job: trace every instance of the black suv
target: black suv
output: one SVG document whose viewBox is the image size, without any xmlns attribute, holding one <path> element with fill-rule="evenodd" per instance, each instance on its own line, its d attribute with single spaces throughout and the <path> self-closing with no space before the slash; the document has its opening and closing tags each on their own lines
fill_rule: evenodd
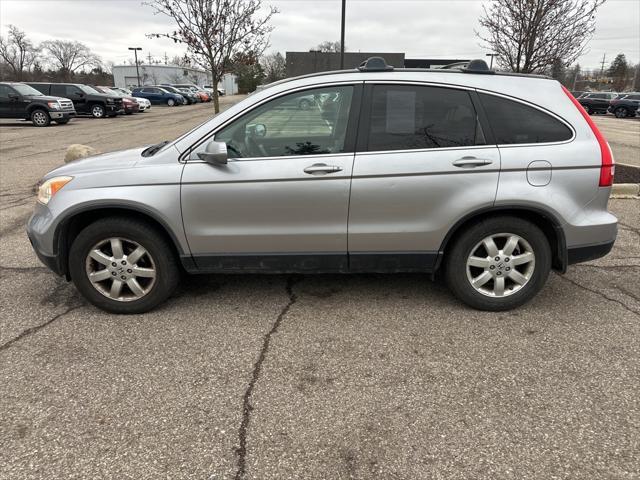
<svg viewBox="0 0 640 480">
<path fill-rule="evenodd" d="M 614 99 L 618 94 L 614 92 L 590 92 L 578 98 L 578 101 L 590 115 L 597 113 L 606 113 L 609 107 L 610 101 Z"/>
<path fill-rule="evenodd" d="M 59 95 L 71 99 L 78 114 L 89 114 L 96 118 L 112 117 L 123 112 L 123 104 L 122 97 L 104 94 L 86 85 L 81 84 L 63 83 L 30 83 L 28 84 L 46 95 Z"/>
<path fill-rule="evenodd" d="M 59 124 L 66 124 L 76 113 L 73 104 L 69 99 L 51 96 L 45 96 L 39 91 L 23 83 L 9 82 L 2 82 L 0 85 L 0 118 L 13 118 L 31 120 L 34 125 L 40 127 L 48 126 L 52 120 Z"/>
<path fill-rule="evenodd" d="M 609 112 L 614 114 L 618 118 L 635 117 L 637 111 L 640 106 L 640 93 L 631 93 L 620 98 L 617 98 L 611 101 L 608 110 Z"/>
</svg>

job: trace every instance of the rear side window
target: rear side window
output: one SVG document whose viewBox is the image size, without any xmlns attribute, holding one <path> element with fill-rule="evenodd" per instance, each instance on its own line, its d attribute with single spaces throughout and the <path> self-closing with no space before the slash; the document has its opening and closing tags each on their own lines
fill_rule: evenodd
<svg viewBox="0 0 640 480">
<path fill-rule="evenodd" d="M 368 137 L 368 151 L 406 150 L 468 146 L 485 143 L 475 109 L 467 91 L 436 87 L 395 85 L 375 85 L 373 89 L 371 112 L 371 120 Z"/>
<path fill-rule="evenodd" d="M 497 144 L 524 144 L 557 142 L 569 140 L 572 136 L 572 132 L 566 125 L 555 118 L 535 108 L 497 96 L 479 93 L 480 97 L 495 136 Z"/>
</svg>

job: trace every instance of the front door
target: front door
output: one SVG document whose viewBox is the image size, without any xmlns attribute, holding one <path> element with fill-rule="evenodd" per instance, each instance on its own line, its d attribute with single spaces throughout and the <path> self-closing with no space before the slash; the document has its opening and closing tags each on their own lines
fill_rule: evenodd
<svg viewBox="0 0 640 480">
<path fill-rule="evenodd" d="M 490 139 L 489 132 L 482 128 L 483 116 L 474 91 L 415 84 L 367 84 L 364 97 L 363 118 L 358 136 L 358 152 L 355 158 L 351 193 L 348 232 L 350 267 L 351 271 L 431 271 L 434 267 L 444 238 L 453 225 L 471 211 L 491 206 L 495 199 L 500 166 L 499 151 Z"/>
<path fill-rule="evenodd" d="M 355 133 L 360 87 L 352 85 L 337 85 L 286 94 L 262 104 L 215 132 L 215 141 L 226 142 L 229 158 L 227 165 L 215 165 L 199 161 L 197 154 L 205 149 L 208 139 L 193 150 L 185 167 L 182 180 L 182 203 L 184 226 L 193 257 L 199 269 L 211 271 L 339 271 L 347 269 L 347 219 Z"/>
</svg>

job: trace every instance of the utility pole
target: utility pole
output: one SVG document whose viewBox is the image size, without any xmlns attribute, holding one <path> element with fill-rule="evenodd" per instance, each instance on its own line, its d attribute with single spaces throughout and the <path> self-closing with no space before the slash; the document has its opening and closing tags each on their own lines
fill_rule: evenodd
<svg viewBox="0 0 640 480">
<path fill-rule="evenodd" d="M 603 54 L 603 58 L 601 62 L 601 67 L 600 78 L 602 81 L 602 77 L 604 76 L 604 68 L 605 62 L 606 54 L 607 53 Z"/>
<path fill-rule="evenodd" d="M 133 50 L 134 52 L 136 68 L 137 78 L 137 86 L 140 87 L 140 83 L 139 66 L 137 56 L 137 51 L 139 51 L 143 49 L 140 47 L 128 47 L 128 50 Z"/>
<path fill-rule="evenodd" d="M 345 40 L 345 18 L 346 4 L 346 0 L 342 0 L 342 6 L 341 29 L 340 53 L 340 69 L 343 70 L 344 68 Z"/>
<path fill-rule="evenodd" d="M 496 57 L 500 55 L 496 53 L 488 53 L 490 54 L 486 54 L 486 56 L 491 57 L 490 64 L 490 69 L 492 69 L 493 65 L 494 57 Z"/>
<path fill-rule="evenodd" d="M 150 52 L 149 52 L 147 57 L 149 65 L 150 64 L 152 64 L 152 56 Z"/>
<path fill-rule="evenodd" d="M 166 51 L 164 54 L 164 64 L 167 65 L 168 63 L 168 57 Z"/>
</svg>

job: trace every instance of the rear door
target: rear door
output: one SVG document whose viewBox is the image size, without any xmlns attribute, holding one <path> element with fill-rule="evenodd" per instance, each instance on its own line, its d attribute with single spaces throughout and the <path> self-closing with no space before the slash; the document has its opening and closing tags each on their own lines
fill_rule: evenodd
<svg viewBox="0 0 640 480">
<path fill-rule="evenodd" d="M 15 99 L 10 97 L 10 94 L 16 94 L 9 86 L 0 84 L 0 118 L 13 118 L 13 112 L 16 101 Z"/>
<path fill-rule="evenodd" d="M 350 270 L 355 271 L 428 271 L 433 268 L 444 238 L 453 225 L 471 211 L 492 206 L 495 198 L 500 166 L 500 155 L 490 137 L 474 91 L 460 88 L 448 88 L 423 84 L 375 83 L 366 87 L 353 172 L 348 231 Z"/>
</svg>

